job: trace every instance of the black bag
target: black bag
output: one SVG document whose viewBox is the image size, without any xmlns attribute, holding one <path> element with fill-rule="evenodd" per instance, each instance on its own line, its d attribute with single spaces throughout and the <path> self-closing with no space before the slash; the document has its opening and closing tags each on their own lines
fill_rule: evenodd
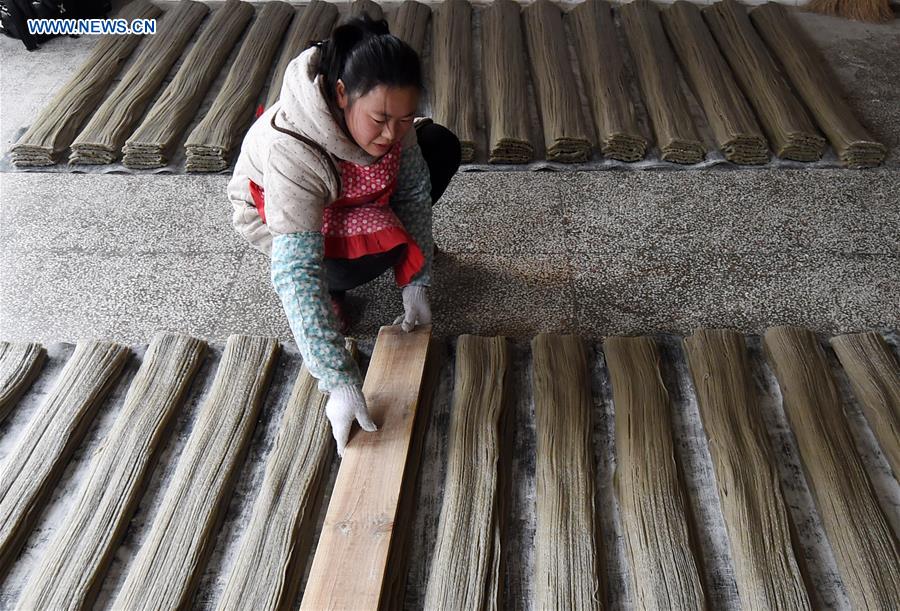
<svg viewBox="0 0 900 611">
<path fill-rule="evenodd" d="M 27 19 L 51 19 L 55 18 L 82 19 L 103 18 L 111 9 L 111 0 L 0 0 L 0 31 L 10 37 L 22 40 L 29 52 L 38 48 L 38 44 L 57 36 L 53 34 L 46 34 L 34 35 L 29 33 L 27 25 Z"/>
</svg>

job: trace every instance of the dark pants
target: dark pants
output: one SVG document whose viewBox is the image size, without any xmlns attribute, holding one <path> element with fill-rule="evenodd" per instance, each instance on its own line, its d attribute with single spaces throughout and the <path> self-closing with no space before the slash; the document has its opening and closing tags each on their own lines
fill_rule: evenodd
<svg viewBox="0 0 900 611">
<path fill-rule="evenodd" d="M 430 173 L 432 206 L 438 201 L 459 167 L 461 158 L 460 144 L 458 139 L 448 128 L 432 123 L 416 128 L 418 143 Z M 407 246 L 401 245 L 384 253 L 369 255 L 354 259 L 335 259 L 325 258 L 324 263 L 327 285 L 332 295 L 339 296 L 346 291 L 367 283 L 379 276 L 400 260 Z"/>
</svg>

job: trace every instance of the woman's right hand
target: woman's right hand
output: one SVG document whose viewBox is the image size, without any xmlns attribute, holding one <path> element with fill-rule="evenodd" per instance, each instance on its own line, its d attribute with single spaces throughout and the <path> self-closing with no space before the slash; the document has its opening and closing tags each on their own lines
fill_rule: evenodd
<svg viewBox="0 0 900 611">
<path fill-rule="evenodd" d="M 360 387 L 347 385 L 335 388 L 331 393 L 325 407 L 326 414 L 331 424 L 333 435 L 336 441 L 338 454 L 342 457 L 347 444 L 354 419 L 358 422 L 362 429 L 369 432 L 375 432 L 377 428 L 369 414 L 364 395 Z"/>
</svg>

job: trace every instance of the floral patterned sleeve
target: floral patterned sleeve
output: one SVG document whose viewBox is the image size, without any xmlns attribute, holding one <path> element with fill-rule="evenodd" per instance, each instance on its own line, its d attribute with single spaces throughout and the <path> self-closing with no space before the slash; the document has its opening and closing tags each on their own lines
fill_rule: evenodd
<svg viewBox="0 0 900 611">
<path fill-rule="evenodd" d="M 292 331 L 308 370 L 319 382 L 318 387 L 321 392 L 328 392 L 342 385 L 362 386 L 362 378 L 356 363 L 344 346 L 344 337 L 337 331 L 338 326 L 327 292 L 322 271 L 324 244 L 321 232 L 299 232 L 274 236 L 272 245 L 271 274 L 273 285 L 281 300 Z"/>
<path fill-rule="evenodd" d="M 391 198 L 391 207 L 424 254 L 426 260 L 422 270 L 411 280 L 410 285 L 430 286 L 433 257 L 432 210 L 430 173 L 421 152 L 419 145 L 415 144 L 402 151 L 396 189 Z"/>
</svg>

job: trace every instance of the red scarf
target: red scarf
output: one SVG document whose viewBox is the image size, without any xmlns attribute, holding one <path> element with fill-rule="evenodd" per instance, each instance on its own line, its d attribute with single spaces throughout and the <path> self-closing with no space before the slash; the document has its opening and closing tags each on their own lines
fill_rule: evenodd
<svg viewBox="0 0 900 611">
<path fill-rule="evenodd" d="M 396 187 L 400 164 L 401 144 L 397 142 L 388 152 L 372 165 L 365 166 L 343 161 L 339 162 L 341 177 L 341 196 L 324 208 L 322 232 L 324 236 L 324 253 L 327 258 L 355 259 L 367 255 L 386 252 L 402 244 L 406 245 L 404 256 L 395 266 L 395 276 L 398 286 L 406 286 L 425 264 L 424 254 L 390 207 L 390 198 Z M 250 191 L 261 218 L 265 224 L 264 189 L 250 180 Z"/>
</svg>

